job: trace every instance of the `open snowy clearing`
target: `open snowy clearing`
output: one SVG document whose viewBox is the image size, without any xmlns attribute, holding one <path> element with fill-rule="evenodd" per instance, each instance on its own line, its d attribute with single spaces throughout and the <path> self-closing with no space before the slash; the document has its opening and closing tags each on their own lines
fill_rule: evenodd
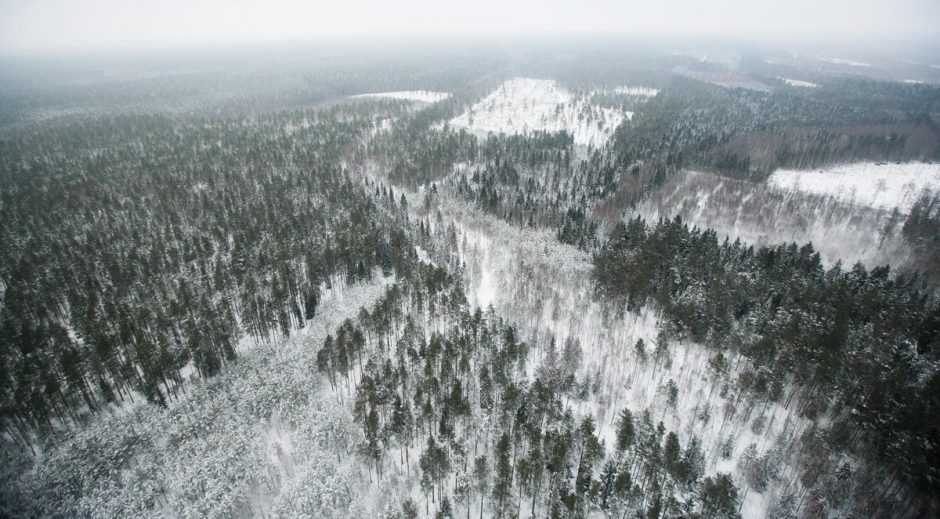
<svg viewBox="0 0 940 519">
<path fill-rule="evenodd" d="M 593 105 L 583 97 L 577 96 L 558 86 L 555 81 L 523 78 L 517 78 L 508 81 L 466 111 L 448 122 L 454 128 L 464 128 L 473 133 L 484 136 L 490 133 L 523 134 L 539 131 L 554 132 L 566 131 L 572 134 L 575 144 L 599 146 L 604 144 L 623 121 L 632 117 L 632 113 Z"/>
<path fill-rule="evenodd" d="M 828 195 L 843 201 L 880 209 L 890 210 L 896 207 L 902 212 L 908 212 L 924 189 L 935 191 L 940 190 L 940 164 L 920 163 L 890 164 L 874 163 L 856 163 L 823 170 L 802 171 L 798 170 L 779 170 L 773 173 L 768 181 L 773 186 L 821 195 Z"/>
<path fill-rule="evenodd" d="M 859 262 L 870 268 L 888 263 L 899 267 L 912 259 L 903 238 L 892 225 L 892 214 L 865 206 L 849 204 L 823 195 L 790 189 L 781 189 L 769 184 L 738 180 L 703 172 L 685 171 L 670 178 L 665 184 L 637 207 L 637 214 L 650 221 L 680 216 L 686 224 L 704 229 L 714 229 L 721 239 L 739 240 L 755 246 L 772 246 L 793 242 L 800 244 L 811 242 L 825 265 L 830 266 L 841 260 L 846 266 Z"/>
<path fill-rule="evenodd" d="M 624 95 L 642 97 L 654 97 L 659 93 L 658 89 L 654 88 L 635 86 L 619 86 L 613 90 L 613 93 L 620 95 Z"/>
<path fill-rule="evenodd" d="M 806 81 L 788 78 L 782 77 L 777 78 L 784 82 L 789 86 L 796 87 L 813 88 L 817 88 L 818 84 Z"/>
<path fill-rule="evenodd" d="M 871 67 L 871 64 L 848 59 L 836 58 L 824 58 L 820 57 L 819 60 L 826 62 L 839 65 L 844 65 L 856 67 Z"/>
<path fill-rule="evenodd" d="M 359 94 L 350 97 L 358 99 L 361 98 L 382 98 L 403 100 L 427 103 L 435 103 L 451 97 L 451 93 L 421 90 L 415 91 L 399 91 Z"/>
</svg>

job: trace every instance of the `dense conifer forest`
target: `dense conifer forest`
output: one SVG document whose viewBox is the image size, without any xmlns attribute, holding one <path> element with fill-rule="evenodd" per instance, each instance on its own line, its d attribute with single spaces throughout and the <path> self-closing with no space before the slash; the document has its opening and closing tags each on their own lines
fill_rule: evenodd
<svg viewBox="0 0 940 519">
<path fill-rule="evenodd" d="M 481 46 L 467 48 L 320 50 L 273 59 L 267 54 L 191 58 L 189 74 L 144 61 L 155 73 L 99 74 L 96 59 L 79 68 L 1 63 L 0 114 L 0 515 L 12 517 L 641 517 L 928 517 L 940 511 L 940 301 L 937 290 L 940 245 L 940 203 L 931 179 L 940 187 L 940 87 L 886 79 L 896 65 L 885 64 L 866 77 L 794 59 L 782 64 L 745 54 L 733 67 L 675 53 L 517 50 Z M 807 192 L 773 183 L 780 171 L 856 167 L 862 177 L 913 165 L 928 185 L 885 209 L 885 179 L 872 181 L 875 195 Z"/>
</svg>

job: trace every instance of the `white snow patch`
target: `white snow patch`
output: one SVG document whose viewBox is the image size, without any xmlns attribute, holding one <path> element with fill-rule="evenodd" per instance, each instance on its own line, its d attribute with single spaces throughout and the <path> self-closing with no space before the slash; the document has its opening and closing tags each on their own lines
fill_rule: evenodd
<svg viewBox="0 0 940 519">
<path fill-rule="evenodd" d="M 431 259 L 429 254 L 426 250 L 419 246 L 415 244 L 415 250 L 419 261 L 433 265 L 436 263 Z"/>
<path fill-rule="evenodd" d="M 372 93 L 368 93 L 351 96 L 353 98 L 385 98 L 412 101 L 427 103 L 435 103 L 451 97 L 451 93 L 421 90 L 414 91 L 399 91 Z"/>
<path fill-rule="evenodd" d="M 373 137 L 381 133 L 386 133 L 390 131 L 394 125 L 395 119 L 390 117 L 388 118 L 382 118 L 375 121 L 372 129 L 369 135 Z"/>
<path fill-rule="evenodd" d="M 683 222 L 701 229 L 715 229 L 721 241 L 726 237 L 732 241 L 739 239 L 756 247 L 795 242 L 800 244 L 811 242 L 821 257 L 823 264 L 829 266 L 840 260 L 848 266 L 860 262 L 871 268 L 885 264 L 902 265 L 911 259 L 906 242 L 899 234 L 890 213 L 865 206 L 849 204 L 827 196 L 776 187 L 768 183 L 759 184 L 726 178 L 703 172 L 687 171 L 675 176 L 638 206 L 637 213 L 650 222 L 681 216 Z"/>
<path fill-rule="evenodd" d="M 817 88 L 818 84 L 806 81 L 788 78 L 778 76 L 778 78 L 790 86 L 796 87 L 813 88 Z"/>
<path fill-rule="evenodd" d="M 839 65 L 844 65 L 856 67 L 870 67 L 873 65 L 866 63 L 852 60 L 848 59 L 836 58 L 824 58 L 820 57 L 819 59 L 826 62 Z"/>
<path fill-rule="evenodd" d="M 615 93 L 621 95 L 625 95 L 641 97 L 654 97 L 659 93 L 659 89 L 646 87 L 634 86 L 619 86 L 612 91 Z"/>
<path fill-rule="evenodd" d="M 825 170 L 779 170 L 773 173 L 769 180 L 770 184 L 780 188 L 796 190 L 814 194 L 827 195 L 846 202 L 881 209 L 890 210 L 896 207 L 903 212 L 908 212 L 911 207 L 925 188 L 932 191 L 940 190 L 940 164 L 920 163 L 886 164 L 882 163 L 855 163 L 836 167 Z"/>
<path fill-rule="evenodd" d="M 770 492 L 760 493 L 756 491 L 752 491 L 748 488 L 746 493 L 740 506 L 740 516 L 743 518 L 758 518 L 768 516 L 768 512 L 774 504 L 772 498 L 775 496 Z"/>
<path fill-rule="evenodd" d="M 475 305 L 485 309 L 494 303 L 497 297 L 497 292 L 494 280 L 497 274 L 492 264 L 491 251 L 491 240 L 485 233 L 466 231 L 476 247 L 476 254 L 469 258 L 471 294 Z"/>
<path fill-rule="evenodd" d="M 558 86 L 554 80 L 516 78 L 506 82 L 462 114 L 451 120 L 449 124 L 455 128 L 464 128 L 473 133 L 484 136 L 490 133 L 523 134 L 538 131 L 555 132 L 566 131 L 572 134 L 575 144 L 600 146 L 605 143 L 624 119 L 632 118 L 632 113 L 593 105 L 583 96 L 577 96 Z"/>
</svg>

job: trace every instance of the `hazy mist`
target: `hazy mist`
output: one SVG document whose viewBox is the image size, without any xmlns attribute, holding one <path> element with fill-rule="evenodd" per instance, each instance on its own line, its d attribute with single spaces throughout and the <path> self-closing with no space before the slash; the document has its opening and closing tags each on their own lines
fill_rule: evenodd
<svg viewBox="0 0 940 519">
<path fill-rule="evenodd" d="M 908 44 L 936 43 L 940 38 L 940 2 L 933 0 L 710 0 L 673 0 L 642 2 L 615 0 L 589 0 L 576 2 L 552 0 L 442 2 L 433 0 L 310 2 L 298 0 L 9 0 L 0 2 L 0 54 L 71 50 L 126 50 L 144 48 L 351 37 L 364 38 L 460 36 L 464 37 L 557 34 L 696 36 L 742 38 L 797 42 L 808 40 L 856 44 L 890 41 Z"/>
</svg>

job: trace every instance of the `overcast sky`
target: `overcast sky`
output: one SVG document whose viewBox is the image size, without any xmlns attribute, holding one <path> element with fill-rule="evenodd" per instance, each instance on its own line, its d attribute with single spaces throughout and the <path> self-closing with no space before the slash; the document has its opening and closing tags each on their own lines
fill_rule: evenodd
<svg viewBox="0 0 940 519">
<path fill-rule="evenodd" d="M 719 36 L 772 39 L 822 39 L 852 43 L 898 38 L 909 42 L 940 40 L 940 0 L 645 0 L 641 2 L 630 0 L 464 0 L 456 3 L 439 0 L 171 0 L 0 0 L 0 53 L 13 54 L 35 51 L 129 49 L 243 42 L 316 39 L 344 36 L 360 37 L 520 35 L 550 33 L 658 34 L 668 36 Z"/>
</svg>

